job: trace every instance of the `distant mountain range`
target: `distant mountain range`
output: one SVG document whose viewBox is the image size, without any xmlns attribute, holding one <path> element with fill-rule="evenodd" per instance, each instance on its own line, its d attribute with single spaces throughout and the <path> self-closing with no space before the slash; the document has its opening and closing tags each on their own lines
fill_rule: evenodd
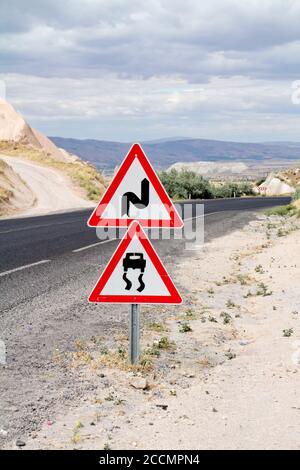
<svg viewBox="0 0 300 470">
<path fill-rule="evenodd" d="M 182 138 L 160 139 L 155 141 L 141 142 L 144 149 L 151 161 L 157 169 L 161 169 L 166 168 L 177 162 L 195 162 L 199 161 L 214 162 L 252 162 L 267 164 L 274 162 L 290 163 L 297 160 L 300 161 L 300 143 L 288 142 L 241 143 L 213 140 Z M 119 165 L 123 158 L 127 153 L 130 147 L 130 143 L 123 143 L 89 139 L 83 140 L 71 138 L 49 137 L 57 146 L 77 155 L 83 159 L 90 162 L 100 169 L 109 171 Z"/>
</svg>

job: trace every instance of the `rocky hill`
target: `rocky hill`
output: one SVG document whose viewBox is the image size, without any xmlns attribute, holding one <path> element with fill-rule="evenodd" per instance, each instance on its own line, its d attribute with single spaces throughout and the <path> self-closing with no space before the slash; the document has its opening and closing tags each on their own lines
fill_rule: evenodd
<svg viewBox="0 0 300 470">
<path fill-rule="evenodd" d="M 295 188 L 299 187 L 300 185 L 300 166 L 298 167 L 293 167 L 280 172 L 276 176 L 287 184 Z"/>
<path fill-rule="evenodd" d="M 186 139 L 178 138 L 173 140 L 167 139 L 151 142 L 142 142 L 143 148 L 157 169 L 165 169 L 177 162 L 190 163 L 203 161 L 206 162 L 243 162 L 246 164 L 250 163 L 257 166 L 265 165 L 273 166 L 276 161 L 278 166 L 285 167 L 298 161 L 300 162 L 300 143 L 290 143 L 286 142 L 278 143 L 245 143 L 200 139 Z M 99 168 L 108 170 L 113 168 L 118 165 L 129 149 L 130 143 L 111 142 L 91 139 L 83 140 L 71 138 L 51 137 L 51 140 L 58 146 L 78 155 L 83 159 L 89 161 Z"/>
<path fill-rule="evenodd" d="M 292 167 L 287 169 L 280 171 L 276 173 L 270 173 L 266 179 L 256 188 L 257 192 L 264 195 L 271 196 L 276 195 L 293 194 L 300 189 L 300 167 Z"/>
<path fill-rule="evenodd" d="M 172 165 L 167 171 L 174 169 L 178 171 L 187 170 L 195 172 L 195 173 L 209 177 L 216 176 L 224 177 L 227 175 L 233 176 L 234 175 L 238 175 L 244 173 L 248 171 L 248 167 L 245 163 L 241 162 L 206 162 L 197 162 L 191 163 L 179 162 Z"/>
<path fill-rule="evenodd" d="M 12 214 L 20 209 L 25 210 L 31 208 L 35 203 L 35 196 L 28 186 L 26 184 L 20 177 L 6 162 L 0 159 L 0 215 L 8 215 Z"/>
<path fill-rule="evenodd" d="M 106 182 L 103 176 L 95 167 L 63 149 L 58 148 L 49 138 L 30 126 L 20 114 L 7 102 L 0 100 L 0 159 L 2 154 L 9 157 L 16 157 L 30 161 L 36 164 L 51 168 L 61 173 L 70 181 L 71 185 L 78 196 L 86 200 L 92 200 L 97 201 L 106 188 Z M 12 179 L 13 168 L 8 169 L 2 159 L 2 177 L 0 180 L 0 206 L 5 213 L 8 208 L 18 210 L 18 204 L 16 204 L 16 195 L 18 191 L 17 185 L 18 175 L 15 175 Z M 11 162 L 5 161 L 9 168 Z M 12 184 L 7 183 L 8 178 Z"/>
<path fill-rule="evenodd" d="M 66 155 L 48 138 L 30 126 L 18 112 L 10 104 L 3 100 L 0 100 L 0 141 L 5 142 L 13 142 L 16 144 L 27 145 L 45 152 L 54 160 L 66 162 L 68 159 Z"/>
</svg>

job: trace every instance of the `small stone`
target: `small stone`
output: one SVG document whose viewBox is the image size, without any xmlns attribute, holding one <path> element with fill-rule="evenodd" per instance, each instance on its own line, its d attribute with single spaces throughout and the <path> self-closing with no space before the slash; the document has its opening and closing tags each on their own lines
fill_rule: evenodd
<svg viewBox="0 0 300 470">
<path fill-rule="evenodd" d="M 184 371 L 183 374 L 184 377 L 189 378 L 195 378 L 195 374 L 192 372 L 188 371 Z"/>
<path fill-rule="evenodd" d="M 213 410 L 211 411 L 215 413 L 219 411 L 214 407 L 212 409 Z"/>
<path fill-rule="evenodd" d="M 187 419 L 188 421 L 189 417 L 185 414 L 183 415 L 182 415 L 178 418 L 183 419 Z"/>
<path fill-rule="evenodd" d="M 162 404 L 156 404 L 156 407 L 160 408 L 164 410 L 167 410 L 168 409 L 168 405 Z"/>
<path fill-rule="evenodd" d="M 134 388 L 136 389 L 145 390 L 148 388 L 148 384 L 147 379 L 146 379 L 142 377 L 133 377 L 130 381 L 130 385 Z"/>
<path fill-rule="evenodd" d="M 235 359 L 236 358 L 236 354 L 229 350 L 226 354 L 225 352 L 225 355 L 228 359 L 229 360 Z"/>
<path fill-rule="evenodd" d="M 22 447 L 26 446 L 26 443 L 21 439 L 17 439 L 16 444 L 17 447 Z"/>
</svg>

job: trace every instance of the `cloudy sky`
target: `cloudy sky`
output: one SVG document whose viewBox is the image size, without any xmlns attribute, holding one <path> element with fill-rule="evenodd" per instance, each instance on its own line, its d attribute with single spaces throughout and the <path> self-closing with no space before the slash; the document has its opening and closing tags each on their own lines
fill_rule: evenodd
<svg viewBox="0 0 300 470">
<path fill-rule="evenodd" d="M 175 136 L 181 136 L 241 141 L 288 140 L 300 141 L 300 0 L 211 0 L 207 2 L 195 0 L 41 0 L 0 0 L 0 95 L 6 89 L 6 97 L 33 125 L 49 135 L 110 140 L 133 141 Z"/>
</svg>

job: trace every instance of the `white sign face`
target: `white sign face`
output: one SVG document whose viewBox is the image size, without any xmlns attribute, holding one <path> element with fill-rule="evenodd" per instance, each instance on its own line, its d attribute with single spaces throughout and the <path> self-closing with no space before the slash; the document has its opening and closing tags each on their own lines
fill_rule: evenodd
<svg viewBox="0 0 300 470">
<path fill-rule="evenodd" d="M 138 221 L 133 221 L 129 228 L 98 281 L 89 298 L 89 302 L 120 303 L 170 303 L 177 304 L 183 302 L 170 277 Z"/>
<path fill-rule="evenodd" d="M 107 283 L 102 290 L 102 295 L 146 295 L 153 296 L 164 295 L 169 295 L 168 291 L 156 269 L 137 236 L 135 235 L 129 245 L 124 255 L 119 261 Z"/>
<path fill-rule="evenodd" d="M 175 207 L 171 201 L 150 163 L 139 144 L 134 144 L 131 148 L 95 210 L 88 221 L 90 227 L 104 226 L 117 227 L 128 227 L 133 220 L 137 220 L 143 227 L 177 228 L 181 228 L 183 223 Z"/>
</svg>

